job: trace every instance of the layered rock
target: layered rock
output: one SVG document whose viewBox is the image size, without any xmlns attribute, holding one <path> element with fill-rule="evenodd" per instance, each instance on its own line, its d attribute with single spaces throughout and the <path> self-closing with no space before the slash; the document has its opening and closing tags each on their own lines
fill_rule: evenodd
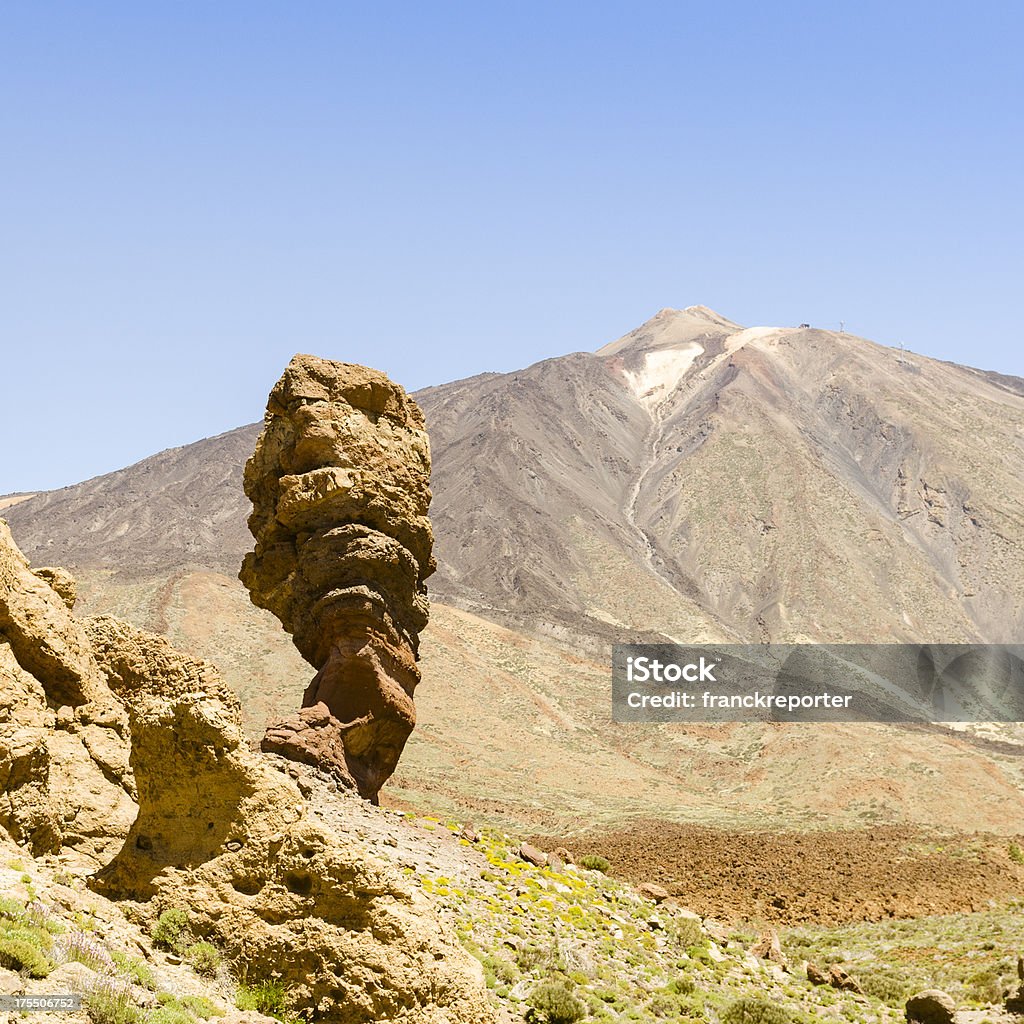
<svg viewBox="0 0 1024 1024">
<path fill-rule="evenodd" d="M 245 489 L 254 507 L 248 523 L 257 543 L 239 573 L 254 603 L 277 614 L 303 656 L 317 671 L 295 716 L 268 726 L 263 748 L 328 770 L 372 800 L 393 771 L 415 722 L 413 694 L 420 677 L 417 665 L 418 635 L 428 620 L 424 580 L 434 569 L 429 510 L 430 453 L 424 421 L 417 404 L 383 374 L 365 367 L 296 355 L 270 394 L 263 431 L 245 471 Z"/>
</svg>

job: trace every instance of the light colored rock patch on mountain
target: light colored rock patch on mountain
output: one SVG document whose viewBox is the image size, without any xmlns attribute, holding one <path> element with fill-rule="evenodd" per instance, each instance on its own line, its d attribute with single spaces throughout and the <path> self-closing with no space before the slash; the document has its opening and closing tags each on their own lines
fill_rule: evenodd
<svg viewBox="0 0 1024 1024">
<path fill-rule="evenodd" d="M 655 404 L 660 401 L 676 386 L 693 364 L 697 357 L 704 353 L 704 348 L 695 341 L 674 349 L 660 349 L 646 354 L 641 368 L 635 371 L 627 370 L 623 371 L 625 377 L 637 397 L 646 404 Z"/>
</svg>

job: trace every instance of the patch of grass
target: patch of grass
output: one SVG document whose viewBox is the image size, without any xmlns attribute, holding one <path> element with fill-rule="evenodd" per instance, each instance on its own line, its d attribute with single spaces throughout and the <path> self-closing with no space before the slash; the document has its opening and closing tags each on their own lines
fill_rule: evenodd
<svg viewBox="0 0 1024 1024">
<path fill-rule="evenodd" d="M 253 1010 L 286 1022 L 291 1019 L 287 1003 L 287 996 L 283 983 L 276 981 L 265 981 L 251 986 L 240 984 L 236 993 L 235 1005 L 241 1011 Z"/>
<path fill-rule="evenodd" d="M 221 963 L 221 955 L 215 946 L 209 942 L 202 941 L 191 944 L 185 951 L 185 959 L 197 973 L 206 977 L 214 977 Z"/>
<path fill-rule="evenodd" d="M 1006 975 L 998 969 L 992 969 L 977 972 L 965 981 L 967 997 L 978 1004 L 993 1004 L 1000 1003 L 1004 997 L 1004 989 L 1006 985 Z"/>
<path fill-rule="evenodd" d="M 1018 864 L 1024 864 L 1024 851 L 1016 842 L 1010 842 L 1008 849 L 1008 857 L 1014 862 Z"/>
<path fill-rule="evenodd" d="M 588 854 L 580 857 L 578 862 L 580 866 L 588 870 L 598 871 L 602 873 L 607 873 L 610 868 L 610 863 L 607 858 L 599 855 Z"/>
<path fill-rule="evenodd" d="M 880 968 L 873 970 L 860 970 L 857 975 L 857 979 L 865 993 L 894 1008 L 901 1009 L 907 998 L 913 993 L 914 987 L 902 972 L 889 968 Z"/>
<path fill-rule="evenodd" d="M 206 997 L 189 995 L 178 998 L 178 1002 L 189 1010 L 197 1017 L 203 1020 L 207 1020 L 214 1017 L 220 1017 L 225 1015 L 225 1011 Z"/>
<path fill-rule="evenodd" d="M 162 1006 L 148 1014 L 146 1020 L 148 1024 L 195 1024 L 196 1018 L 183 1006 L 177 1003 L 173 1003 Z"/>
<path fill-rule="evenodd" d="M 154 944 L 161 948 L 183 955 L 189 944 L 190 935 L 187 912 L 178 908 L 171 908 L 161 913 L 151 935 Z"/>
</svg>

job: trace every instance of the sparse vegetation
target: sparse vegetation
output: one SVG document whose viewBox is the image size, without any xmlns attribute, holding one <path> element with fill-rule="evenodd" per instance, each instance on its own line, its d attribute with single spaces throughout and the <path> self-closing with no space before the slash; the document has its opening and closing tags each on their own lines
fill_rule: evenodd
<svg viewBox="0 0 1024 1024">
<path fill-rule="evenodd" d="M 55 949 L 58 958 L 63 962 L 78 962 L 98 972 L 113 976 L 116 972 L 117 966 L 108 949 L 97 937 L 88 933 L 75 931 L 68 934 L 59 941 Z"/>
<path fill-rule="evenodd" d="M 189 944 L 190 936 L 187 913 L 183 910 L 178 908 L 171 908 L 162 912 L 152 932 L 152 939 L 155 945 L 173 952 L 183 956 Z"/>
<path fill-rule="evenodd" d="M 143 1024 L 144 1017 L 140 1008 L 133 1001 L 130 987 L 123 981 L 111 979 L 102 979 L 92 992 L 87 995 L 84 1001 L 85 1010 L 93 1024 Z"/>
<path fill-rule="evenodd" d="M 234 1003 L 239 1010 L 254 1010 L 283 1021 L 291 1020 L 284 984 L 278 981 L 269 980 L 252 985 L 239 984 Z"/>
<path fill-rule="evenodd" d="M 610 868 L 610 863 L 607 858 L 597 855 L 588 854 L 579 858 L 579 862 L 580 866 L 588 870 L 598 871 L 602 873 L 607 873 Z"/>
<path fill-rule="evenodd" d="M 202 941 L 191 944 L 185 951 L 185 959 L 197 973 L 206 977 L 214 977 L 221 963 L 221 956 L 216 947 L 208 942 Z"/>
<path fill-rule="evenodd" d="M 1010 842 L 1008 849 L 1008 855 L 1011 860 L 1018 864 L 1024 864 L 1024 850 L 1015 842 Z"/>
<path fill-rule="evenodd" d="M 151 967 L 143 960 L 114 950 L 111 955 L 119 973 L 129 979 L 132 983 L 152 991 L 156 991 L 156 977 Z"/>
<path fill-rule="evenodd" d="M 793 1024 L 803 1018 L 794 1015 L 775 1002 L 761 997 L 743 997 L 730 1003 L 721 1014 L 721 1024 Z"/>
</svg>

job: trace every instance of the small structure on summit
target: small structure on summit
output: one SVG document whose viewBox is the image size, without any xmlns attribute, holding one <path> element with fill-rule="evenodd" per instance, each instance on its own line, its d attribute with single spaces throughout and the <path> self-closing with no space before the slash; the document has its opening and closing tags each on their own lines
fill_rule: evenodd
<svg viewBox="0 0 1024 1024">
<path fill-rule="evenodd" d="M 278 616 L 304 658 L 317 670 L 295 715 L 268 725 L 262 749 L 325 769 L 372 801 L 393 772 L 415 721 L 413 694 L 419 679 L 418 636 L 429 618 L 424 580 L 433 572 L 432 533 L 428 518 L 430 453 L 423 415 L 415 402 L 383 373 L 361 366 L 296 355 L 269 396 L 264 428 L 245 470 L 245 492 L 254 505 L 248 524 L 257 542 L 239 572 L 253 602 Z"/>
</svg>

